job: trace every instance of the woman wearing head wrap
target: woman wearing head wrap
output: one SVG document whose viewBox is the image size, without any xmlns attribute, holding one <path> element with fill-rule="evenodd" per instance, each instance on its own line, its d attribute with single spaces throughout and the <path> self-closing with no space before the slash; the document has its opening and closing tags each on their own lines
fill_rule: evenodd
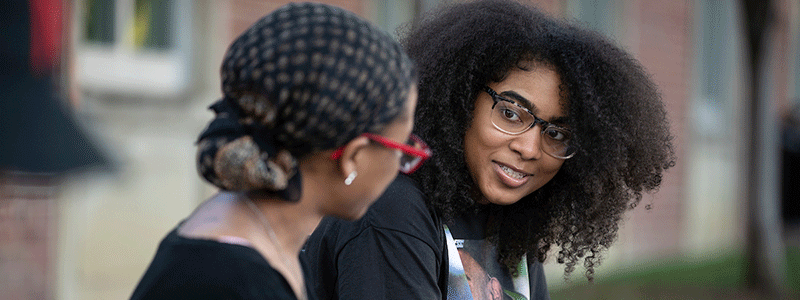
<svg viewBox="0 0 800 300">
<path fill-rule="evenodd" d="M 473 265 L 456 250 L 473 242 L 486 246 L 483 269 L 501 284 L 504 299 L 548 299 L 541 263 L 550 254 L 570 272 L 581 262 L 590 280 L 601 255 L 614 241 L 622 214 L 639 203 L 644 192 L 653 192 L 661 183 L 662 173 L 675 163 L 666 111 L 654 83 L 634 58 L 599 34 L 552 18 L 520 2 L 504 0 L 482 0 L 449 5 L 419 20 L 404 38 L 405 49 L 420 68 L 419 100 L 414 132 L 429 142 L 436 155 L 409 179 L 400 176 L 357 223 L 324 219 L 305 246 L 316 293 L 322 299 L 477 299 L 480 292 L 469 289 L 485 276 L 470 276 Z"/>
<path fill-rule="evenodd" d="M 398 169 L 406 173 L 413 172 L 430 153 L 420 140 L 412 136 L 408 145 L 416 101 L 415 76 L 413 66 L 397 43 L 365 21 L 342 9 L 321 4 L 287 4 L 259 20 L 232 43 L 223 61 L 221 73 L 224 98 L 211 106 L 217 116 L 198 139 L 198 169 L 204 178 L 222 190 L 200 206 L 163 240 L 154 259 L 133 294 L 132 299 L 306 299 L 306 289 L 298 255 L 305 240 L 325 214 L 347 219 L 358 219 L 397 175 Z"/>
</svg>

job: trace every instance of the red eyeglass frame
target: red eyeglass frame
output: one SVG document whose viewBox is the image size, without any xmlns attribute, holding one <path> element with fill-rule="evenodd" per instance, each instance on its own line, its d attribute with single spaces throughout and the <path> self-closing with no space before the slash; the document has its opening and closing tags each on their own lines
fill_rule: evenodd
<svg viewBox="0 0 800 300">
<path fill-rule="evenodd" d="M 377 134 L 367 133 L 363 133 L 361 136 L 367 137 L 371 140 L 379 143 L 388 148 L 400 150 L 406 154 L 420 158 L 420 159 L 409 171 L 400 171 L 406 174 L 410 174 L 416 171 L 422 164 L 426 160 L 432 156 L 432 152 L 425 142 L 420 138 L 413 134 L 410 135 L 410 139 L 422 146 L 420 149 L 412 147 L 406 144 L 402 144 Z M 344 145 L 331 154 L 331 159 L 337 160 L 342 156 L 344 149 Z"/>
</svg>

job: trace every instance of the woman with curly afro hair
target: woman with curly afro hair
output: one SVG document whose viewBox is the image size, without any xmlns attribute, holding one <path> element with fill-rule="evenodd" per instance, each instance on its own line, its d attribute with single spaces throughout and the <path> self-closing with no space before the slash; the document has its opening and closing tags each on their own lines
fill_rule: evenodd
<svg viewBox="0 0 800 300">
<path fill-rule="evenodd" d="M 614 243 L 623 214 L 641 201 L 643 193 L 655 191 L 660 186 L 663 172 L 674 164 L 675 157 L 666 112 L 657 88 L 640 64 L 629 54 L 600 34 L 553 18 L 525 4 L 507 0 L 487 0 L 447 5 L 417 21 L 403 37 L 404 47 L 419 69 L 419 96 L 414 131 L 433 148 L 434 156 L 411 177 L 400 176 L 358 222 L 324 219 L 306 244 L 305 253 L 310 260 L 309 278 L 320 299 L 480 299 L 485 298 L 548 299 L 541 263 L 549 254 L 565 265 L 565 276 L 582 263 L 590 280 L 603 252 Z M 502 285 L 503 295 L 478 295 L 486 275 L 470 274 L 458 251 L 470 244 L 485 245 L 478 259 L 485 271 Z"/>
</svg>

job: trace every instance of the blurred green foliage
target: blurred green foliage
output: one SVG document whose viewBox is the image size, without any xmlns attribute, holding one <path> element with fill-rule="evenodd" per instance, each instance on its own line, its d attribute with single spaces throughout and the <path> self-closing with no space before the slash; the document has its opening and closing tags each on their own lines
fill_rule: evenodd
<svg viewBox="0 0 800 300">
<path fill-rule="evenodd" d="M 551 292 L 551 298 L 555 300 L 560 299 L 764 299 L 765 296 L 746 287 L 745 276 L 746 261 L 743 252 L 730 252 L 695 261 L 684 258 L 667 259 L 632 267 L 598 279 L 593 283 L 583 283 L 564 286 Z M 787 266 L 786 270 L 788 291 L 787 298 L 800 299 L 800 247 L 788 247 L 787 252 Z"/>
</svg>

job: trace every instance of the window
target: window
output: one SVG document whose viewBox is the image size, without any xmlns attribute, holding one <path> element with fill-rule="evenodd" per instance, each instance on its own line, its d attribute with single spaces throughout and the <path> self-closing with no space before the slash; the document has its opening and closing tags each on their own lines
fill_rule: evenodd
<svg viewBox="0 0 800 300">
<path fill-rule="evenodd" d="M 737 8 L 732 1 L 697 0 L 695 4 L 695 24 L 698 24 L 695 35 L 695 99 L 692 110 L 695 128 L 700 137 L 717 140 L 722 139 L 727 139 L 734 133 L 729 125 L 731 121 L 736 119 L 739 96 L 737 91 L 739 79 L 737 56 L 741 54 L 737 33 L 739 29 L 734 22 Z"/>
<path fill-rule="evenodd" d="M 115 4 L 115 0 L 86 0 L 85 9 L 86 13 L 84 33 L 85 40 L 89 42 L 108 45 L 114 43 L 114 33 L 115 25 L 114 20 Z"/>
<path fill-rule="evenodd" d="M 622 20 L 621 10 L 624 6 L 617 0 L 569 0 L 566 5 L 566 11 L 568 15 L 587 24 L 585 25 L 612 38 L 616 37 L 618 31 L 621 27 L 620 21 Z"/>
<path fill-rule="evenodd" d="M 402 25 L 412 20 L 415 16 L 417 3 L 419 1 L 406 1 L 384 0 L 372 0 L 368 5 L 371 18 L 376 25 L 396 38 L 397 29 Z"/>
<path fill-rule="evenodd" d="M 102 93 L 146 96 L 158 98 L 171 98 L 178 97 L 186 91 L 190 81 L 190 48 L 192 31 L 191 0 L 78 0 L 76 4 L 78 32 L 76 54 L 79 73 L 78 80 L 83 89 Z"/>
</svg>

